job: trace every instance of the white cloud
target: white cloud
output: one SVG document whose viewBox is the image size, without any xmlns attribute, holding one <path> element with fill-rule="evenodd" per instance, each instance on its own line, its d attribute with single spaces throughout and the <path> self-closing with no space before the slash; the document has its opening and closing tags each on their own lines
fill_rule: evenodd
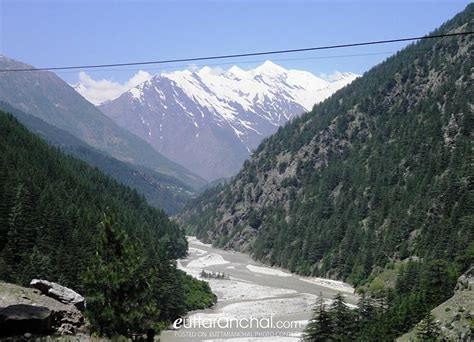
<svg viewBox="0 0 474 342">
<path fill-rule="evenodd" d="M 127 81 L 123 83 L 111 81 L 106 79 L 95 80 L 85 72 L 81 71 L 79 74 L 79 83 L 73 87 L 84 97 L 93 104 L 98 105 L 108 100 L 115 99 L 128 90 L 144 82 L 152 77 L 152 75 L 145 71 L 140 70 Z"/>
</svg>

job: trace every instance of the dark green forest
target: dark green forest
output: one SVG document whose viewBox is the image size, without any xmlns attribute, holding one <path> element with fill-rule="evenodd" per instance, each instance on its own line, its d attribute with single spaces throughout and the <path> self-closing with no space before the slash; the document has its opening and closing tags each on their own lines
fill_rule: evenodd
<svg viewBox="0 0 474 342">
<path fill-rule="evenodd" d="M 439 260 L 432 260 L 428 262 L 410 261 L 402 267 L 396 281 L 395 287 L 378 293 L 362 293 L 356 309 L 352 310 L 347 307 L 344 297 L 340 294 L 335 297 L 333 304 L 327 305 L 321 298 L 314 308 L 313 317 L 305 331 L 305 340 L 316 342 L 337 341 L 392 341 L 422 320 L 430 317 L 430 310 L 451 296 L 457 279 L 458 264 Z M 418 336 L 418 341 L 436 341 L 441 340 L 442 336 L 439 330 L 436 335 L 430 331 L 420 331 L 419 334 L 433 334 L 429 336 Z"/>
<path fill-rule="evenodd" d="M 470 35 L 436 39 L 428 39 L 412 44 L 366 73 L 303 116 L 296 118 L 262 143 L 245 164 L 241 172 L 228 183 L 211 189 L 190 203 L 180 215 L 180 221 L 201 239 L 221 247 L 232 248 L 251 253 L 254 258 L 301 274 L 342 279 L 360 287 L 395 263 L 415 257 L 420 260 L 414 279 L 421 279 L 412 287 L 402 273 L 398 275 L 398 284 L 405 288 L 381 295 L 387 302 L 387 308 L 377 313 L 369 328 L 361 328 L 362 340 L 370 340 L 368 336 L 389 336 L 389 340 L 423 318 L 426 312 L 450 296 L 457 276 L 473 263 L 474 240 L 472 144 L 474 118 L 472 113 L 474 93 L 472 82 L 474 38 Z M 473 31 L 474 8 L 473 4 L 431 34 Z M 425 275 L 433 264 L 440 265 L 436 277 L 427 282 Z M 436 281 L 444 283 L 439 290 Z"/>
<path fill-rule="evenodd" d="M 175 259 L 186 255 L 187 243 L 183 232 L 175 223 L 171 222 L 163 211 L 149 206 L 141 195 L 75 158 L 65 155 L 25 129 L 15 118 L 4 112 L 0 112 L 0 237 L 0 280 L 26 285 L 34 278 L 48 279 L 69 287 L 86 296 L 89 302 L 87 313 L 97 333 L 109 335 L 138 332 L 151 325 L 160 327 L 189 310 L 211 305 L 216 300 L 206 283 L 194 280 L 175 268 Z"/>
<path fill-rule="evenodd" d="M 194 190 L 183 182 L 174 177 L 156 172 L 143 166 L 134 165 L 121 161 L 110 156 L 103 152 L 96 149 L 69 133 L 63 130 L 51 125 L 39 118 L 21 111 L 17 109 L 5 102 L 0 101 L 0 109 L 11 114 L 16 118 L 32 132 L 37 134 L 51 145 L 60 147 L 63 152 L 85 161 L 90 165 L 96 167 L 104 173 L 110 176 L 119 182 L 132 188 L 144 195 L 148 203 L 152 206 L 163 209 L 169 215 L 174 214 L 184 206 L 185 201 L 194 194 Z"/>
</svg>

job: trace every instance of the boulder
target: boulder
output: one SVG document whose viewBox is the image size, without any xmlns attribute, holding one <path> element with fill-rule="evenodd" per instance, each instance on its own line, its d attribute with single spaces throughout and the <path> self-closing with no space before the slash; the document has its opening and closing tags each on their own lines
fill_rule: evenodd
<svg viewBox="0 0 474 342">
<path fill-rule="evenodd" d="M 471 268 L 458 278 L 457 284 L 456 285 L 455 290 L 462 291 L 471 290 L 474 286 L 474 267 L 471 267 Z"/>
<path fill-rule="evenodd" d="M 37 333 L 43 334 L 49 332 L 51 329 L 52 311 L 48 309 L 49 308 L 23 304 L 19 304 L 15 305 L 11 305 L 4 308 L 0 308 L 0 336 L 6 336 L 14 334 Z"/>
<path fill-rule="evenodd" d="M 49 319 L 50 329 L 45 332 L 41 332 L 26 331 L 32 333 L 36 336 L 55 334 L 63 335 L 80 334 L 88 334 L 90 330 L 89 324 L 79 309 L 72 304 L 65 304 L 54 298 L 44 294 L 39 290 L 35 288 L 28 288 L 13 284 L 11 284 L 0 281 L 0 308 L 4 309 L 11 307 L 9 310 L 19 305 L 23 305 L 24 307 L 45 308 L 51 312 Z M 3 326 L 0 326 L 0 335 L 7 336 L 23 336 L 24 332 L 20 334 L 15 332 L 7 333 Z M 20 306 L 17 308 L 23 308 Z"/>
<path fill-rule="evenodd" d="M 75 306 L 81 310 L 85 308 L 85 298 L 76 292 L 68 288 L 56 283 L 47 281 L 47 280 L 34 279 L 30 282 L 30 286 L 39 290 L 44 294 L 57 300 L 65 304 L 71 304 Z"/>
</svg>

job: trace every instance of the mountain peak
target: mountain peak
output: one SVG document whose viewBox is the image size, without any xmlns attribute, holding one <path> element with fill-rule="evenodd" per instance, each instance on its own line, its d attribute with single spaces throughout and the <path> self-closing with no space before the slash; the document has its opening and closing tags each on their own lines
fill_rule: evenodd
<svg viewBox="0 0 474 342">
<path fill-rule="evenodd" d="M 203 68 L 199 69 L 198 74 L 207 74 L 212 72 L 212 68 L 211 68 L 208 66 L 204 66 Z"/>
<path fill-rule="evenodd" d="M 287 72 L 288 71 L 284 68 L 276 64 L 269 60 L 267 60 L 261 65 L 254 69 L 255 74 L 282 74 Z"/>
<path fill-rule="evenodd" d="M 210 180 L 233 176 L 252 150 L 257 147 L 262 139 L 276 131 L 278 127 L 293 117 L 310 109 L 317 103 L 328 97 L 352 80 L 345 79 L 333 84 L 323 80 L 308 72 L 296 70 L 287 70 L 268 60 L 256 69 L 246 71 L 235 65 L 225 71 L 218 67 L 205 67 L 184 71 L 172 71 L 153 78 L 149 86 L 133 88 L 128 92 L 133 96 L 125 96 L 103 104 L 100 109 L 120 125 L 151 144 L 159 152 Z"/>
<path fill-rule="evenodd" d="M 328 77 L 328 81 L 333 82 L 334 82 L 342 80 L 349 78 L 355 78 L 359 76 L 359 75 L 349 72 L 344 72 L 336 71 Z"/>
<path fill-rule="evenodd" d="M 227 71 L 230 73 L 236 76 L 239 76 L 246 73 L 247 72 L 243 70 L 237 66 L 233 65 L 235 66 L 233 66 Z"/>
</svg>

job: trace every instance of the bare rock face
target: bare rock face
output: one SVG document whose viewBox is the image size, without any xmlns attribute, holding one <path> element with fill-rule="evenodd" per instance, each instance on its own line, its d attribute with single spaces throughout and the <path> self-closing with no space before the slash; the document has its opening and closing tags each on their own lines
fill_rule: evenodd
<svg viewBox="0 0 474 342">
<path fill-rule="evenodd" d="M 46 335 L 50 334 L 69 335 L 76 335 L 82 333 L 87 334 L 89 329 L 89 325 L 79 309 L 74 305 L 73 301 L 66 304 L 51 296 L 47 293 L 43 294 L 41 290 L 32 288 L 28 288 L 12 284 L 6 283 L 0 281 L 0 333 L 4 336 L 16 336 L 28 333 Z M 13 330 L 9 329 L 14 326 Z"/>
<path fill-rule="evenodd" d="M 474 266 L 472 266 L 469 270 L 459 277 L 456 286 L 455 290 L 460 291 L 473 290 L 474 288 Z"/>
<path fill-rule="evenodd" d="M 47 333 L 51 331 L 52 311 L 45 307 L 22 304 L 17 304 L 15 305 L 11 305 L 4 308 L 0 308 L 0 336 L 4 336 L 27 333 Z"/>
<path fill-rule="evenodd" d="M 75 306 L 81 310 L 85 308 L 85 298 L 80 295 L 74 291 L 68 288 L 56 283 L 45 280 L 34 279 L 30 282 L 30 286 L 39 290 L 44 294 L 57 300 L 64 304 L 71 304 Z"/>
</svg>

